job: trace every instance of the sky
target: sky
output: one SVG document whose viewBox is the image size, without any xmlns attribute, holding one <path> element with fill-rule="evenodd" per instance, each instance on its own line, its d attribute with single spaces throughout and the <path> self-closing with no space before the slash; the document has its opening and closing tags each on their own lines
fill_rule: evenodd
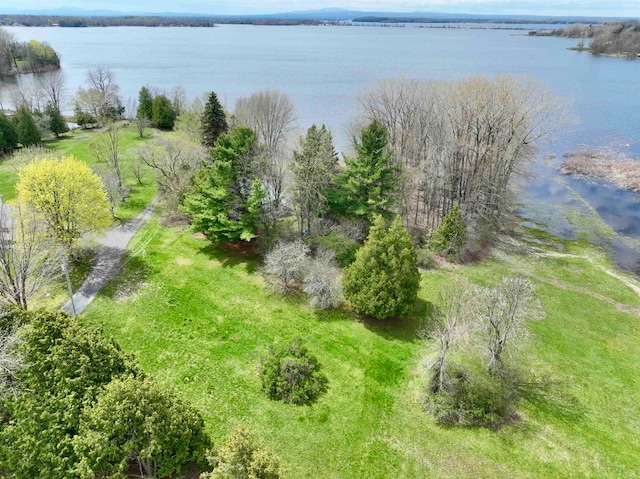
<svg viewBox="0 0 640 479">
<path fill-rule="evenodd" d="M 45 10 L 66 7 L 94 10 L 109 10 L 127 12 L 163 12 L 217 14 L 261 14 L 337 7 L 355 10 L 370 11 L 405 12 L 414 11 L 460 13 L 575 16 L 640 17 L 640 0 L 429 0 L 425 1 L 407 0 L 279 0 L 45 0 L 0 0 L 0 13 L 8 11 L 15 13 L 31 10 Z"/>
</svg>

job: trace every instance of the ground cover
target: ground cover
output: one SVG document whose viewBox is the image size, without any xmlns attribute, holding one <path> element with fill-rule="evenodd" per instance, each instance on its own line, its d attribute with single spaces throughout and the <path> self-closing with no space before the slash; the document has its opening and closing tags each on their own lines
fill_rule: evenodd
<svg viewBox="0 0 640 479">
<path fill-rule="evenodd" d="M 151 173 L 147 172 L 141 185 L 136 181 L 131 172 L 135 157 L 135 148 L 147 141 L 152 141 L 149 130 L 143 139 L 140 139 L 137 130 L 132 126 L 125 126 L 122 131 L 120 147 L 121 151 L 121 162 L 123 174 L 130 189 L 130 194 L 125 204 L 121 205 L 116 209 L 115 214 L 117 220 L 123 221 L 134 218 L 149 203 L 156 193 L 156 186 Z M 44 143 L 45 148 L 51 152 L 51 156 L 73 156 L 91 166 L 97 166 L 97 161 L 91 150 L 90 143 L 99 132 L 92 130 L 76 130 L 75 132 L 64 134 L 59 138 L 49 140 Z M 8 157 L 0 162 L 0 194 L 6 202 L 15 198 L 15 184 L 17 180 L 17 173 L 24 160 Z"/>
<path fill-rule="evenodd" d="M 102 326 L 159 381 L 174 388 L 201 410 L 214 441 L 220 444 L 235 427 L 243 424 L 258 434 L 287 463 L 289 478 L 434 477 L 637 477 L 640 467 L 637 405 L 640 401 L 640 388 L 635 378 L 640 355 L 639 296 L 629 285 L 638 287 L 634 279 L 614 270 L 603 252 L 585 242 L 562 241 L 535 230 L 523 230 L 516 236 L 503 238 L 492 256 L 472 266 L 456 266 L 423 273 L 419 301 L 407 320 L 368 322 L 345 308 L 327 311 L 313 310 L 302 297 L 284 297 L 269 290 L 258 273 L 259 259 L 246 248 L 217 248 L 186 230 L 165 228 L 153 220 L 135 237 L 121 275 L 110 283 L 83 315 L 85 321 Z M 520 408 L 520 420 L 499 430 L 442 428 L 424 413 L 420 398 L 420 361 L 428 345 L 419 340 L 418 331 L 429 328 L 429 311 L 438 303 L 438 291 L 451 280 L 462 279 L 479 284 L 495 285 L 501 276 L 521 273 L 534 280 L 548 317 L 532 325 L 533 343 L 525 354 L 527 367 L 535 377 L 552 379 L 549 390 L 529 395 Z M 299 336 L 321 363 L 329 380 L 327 391 L 311 406 L 297 406 L 269 400 L 261 392 L 257 367 L 260 356 L 273 341 L 286 342 Z"/>
<path fill-rule="evenodd" d="M 114 221 L 119 222 L 130 220 L 139 214 L 152 200 L 156 194 L 156 183 L 152 172 L 146 171 L 141 183 L 136 180 L 131 170 L 135 160 L 135 149 L 146 141 L 152 141 L 153 130 L 148 130 L 144 138 L 140 139 L 137 129 L 131 126 L 125 126 L 122 131 L 120 146 L 122 171 L 129 190 L 129 194 L 126 203 L 116 207 Z M 44 146 L 50 156 L 56 157 L 67 156 L 73 156 L 91 166 L 97 166 L 98 162 L 92 152 L 90 144 L 98 133 L 94 130 L 77 130 L 73 133 L 66 133 L 58 138 L 45 141 Z M 8 201 L 15 199 L 15 186 L 18 175 L 18 169 L 30 160 L 27 155 L 22 155 L 18 154 L 6 158 L 0 161 L 0 195 L 3 200 Z M 78 289 L 88 275 L 94 263 L 95 247 L 89 243 L 84 250 L 78 251 L 70 266 L 70 278 L 73 291 Z M 68 293 L 66 284 L 61 281 L 48 295 L 39 302 L 37 306 L 57 308 L 67 300 Z"/>
</svg>

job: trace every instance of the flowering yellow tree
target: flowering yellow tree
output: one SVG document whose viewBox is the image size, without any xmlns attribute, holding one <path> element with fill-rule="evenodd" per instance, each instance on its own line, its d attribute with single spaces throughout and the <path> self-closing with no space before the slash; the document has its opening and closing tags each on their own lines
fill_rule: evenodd
<svg viewBox="0 0 640 479">
<path fill-rule="evenodd" d="M 75 240 L 86 234 L 98 233 L 106 229 L 112 223 L 107 196 L 102 181 L 86 164 L 71 157 L 65 157 L 61 159 L 44 159 L 27 165 L 19 171 L 16 190 L 19 201 L 33 207 L 54 237 L 66 247 L 70 248 Z"/>
</svg>

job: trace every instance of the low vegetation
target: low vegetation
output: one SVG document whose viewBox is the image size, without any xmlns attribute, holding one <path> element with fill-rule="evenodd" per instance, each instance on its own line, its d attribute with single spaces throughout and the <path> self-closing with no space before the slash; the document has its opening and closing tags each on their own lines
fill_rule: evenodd
<svg viewBox="0 0 640 479">
<path fill-rule="evenodd" d="M 263 390 L 269 398 L 282 400 L 286 403 L 301 404 L 307 404 L 313 402 L 327 388 L 327 378 L 321 371 L 320 365 L 315 357 L 311 355 L 299 338 L 294 340 L 292 344 L 277 345 L 269 348 L 268 352 L 261 361 L 260 368 L 260 376 Z"/>
<path fill-rule="evenodd" d="M 345 309 L 317 311 L 296 295 L 284 297 L 267 289 L 257 267 L 261 264 L 258 256 L 214 246 L 182 228 L 166 229 L 154 220 L 140 233 L 131 248 L 135 253 L 122 276 L 113 281 L 87 312 L 84 320 L 104 327 L 126 350 L 137 354 L 145 371 L 192 402 L 202 413 L 214 444 L 223 444 L 239 423 L 247 426 L 277 453 L 289 470 L 287 477 L 422 477 L 478 477 L 502 471 L 512 477 L 566 476 L 571 474 L 617 477 L 633 474 L 638 466 L 635 442 L 628 439 L 638 425 L 635 417 L 637 390 L 628 382 L 634 377 L 640 343 L 634 327 L 640 297 L 618 279 L 605 273 L 612 269 L 604 254 L 583 243 L 566 242 L 531 231 L 522 231 L 520 241 L 506 237 L 494 256 L 474 265 L 423 272 L 418 302 L 403 320 L 378 322 L 359 318 Z M 517 414 L 516 421 L 497 430 L 442 428 L 424 408 L 423 353 L 432 346 L 419 338 L 420 331 L 434 332 L 432 310 L 445 308 L 439 296 L 449 283 L 465 278 L 472 285 L 498 287 L 503 277 L 520 274 L 537 283 L 536 294 L 548 316 L 528 325 L 529 344 L 515 357 L 529 380 L 548 378 L 552 387 L 531 389 L 510 406 Z M 311 407 L 295 408 L 264 396 L 256 364 L 263 351 L 275 341 L 285 345 L 293 337 L 301 337 L 322 365 L 329 387 Z M 350 438 L 346 445 L 335 446 L 335 435 Z M 318 448 L 329 450 L 332 454 L 317 454 Z"/>
<path fill-rule="evenodd" d="M 565 159 L 560 168 L 560 173 L 568 175 L 579 175 L 587 177 L 604 179 L 612 182 L 621 188 L 636 192 L 640 192 L 640 163 L 636 160 L 628 158 L 610 150 L 601 150 L 599 151 L 586 151 L 570 152 L 565 154 Z"/>
<path fill-rule="evenodd" d="M 9 477 L 164 477 L 186 473 L 203 477 L 475 477 L 499 474 L 515 477 L 580 475 L 617 478 L 637 469 L 635 438 L 637 394 L 632 384 L 640 349 L 634 327 L 640 305 L 639 285 L 613 269 L 601 253 L 579 242 L 564 242 L 530 229 L 506 230 L 514 205 L 513 178 L 534 156 L 534 144 L 552 125 L 556 104 L 539 86 L 510 78 L 477 78 L 456 82 L 428 83 L 399 80 L 383 82 L 364 96 L 354 157 L 340 163 L 327 127 L 312 125 L 292 149 L 287 137 L 295 113 L 285 94 L 268 89 L 240 100 L 233 115 L 224 111 L 214 92 L 188 103 L 180 86 L 169 93 L 143 86 L 136 104 L 124 109 L 112 71 L 96 67 L 75 97 L 77 122 L 99 130 L 44 141 L 37 108 L 25 93 L 11 123 L 18 132 L 32 130 L 39 146 L 19 148 L 0 168 L 19 171 L 0 185 L 16 196 L 16 211 L 40 216 L 43 230 L 15 239 L 33 224 L 17 215 L 3 223 L 2 299 L 20 309 L 2 309 L 0 419 L 0 474 Z M 44 311 L 26 312 L 43 298 L 50 265 L 41 255 L 49 239 L 70 258 L 83 233 L 103 230 L 112 217 L 127 217 L 149 202 L 158 187 L 158 214 L 136 235 L 119 273 L 79 318 Z M 18 289 L 12 276 L 22 268 L 31 279 Z M 481 249 L 487 257 L 473 265 L 463 262 Z M 74 265 L 74 282 L 84 267 Z"/>
</svg>

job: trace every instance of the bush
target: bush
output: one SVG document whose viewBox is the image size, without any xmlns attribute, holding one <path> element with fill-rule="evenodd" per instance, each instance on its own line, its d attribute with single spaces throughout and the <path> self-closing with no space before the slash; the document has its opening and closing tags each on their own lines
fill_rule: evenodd
<svg viewBox="0 0 640 479">
<path fill-rule="evenodd" d="M 327 378 L 320 370 L 320 366 L 316 358 L 310 355 L 307 348 L 303 346 L 300 339 L 295 339 L 291 345 L 282 345 L 269 348 L 268 355 L 261 361 L 260 372 L 263 391 L 272 399 L 282 400 L 287 403 L 304 404 L 314 401 L 320 394 L 326 390 Z"/>
<path fill-rule="evenodd" d="M 296 288 L 303 280 L 310 252 L 308 247 L 302 241 L 298 240 L 293 242 L 279 242 L 265 257 L 264 272 L 269 282 L 277 289 L 282 292 L 289 292 Z"/>
<path fill-rule="evenodd" d="M 339 272 L 333 261 L 333 254 L 325 251 L 318 254 L 316 258 L 308 262 L 304 279 L 304 285 L 303 290 L 309 297 L 312 306 L 324 309 L 338 306 L 342 296 L 342 288 L 338 278 Z"/>
<path fill-rule="evenodd" d="M 335 258 L 338 264 L 342 267 L 346 267 L 355 261 L 356 253 L 360 247 L 359 243 L 345 234 L 340 232 L 332 232 L 324 236 L 322 236 L 317 239 L 317 243 L 321 246 L 335 254 Z"/>
<path fill-rule="evenodd" d="M 515 408 L 520 398 L 518 376 L 515 371 L 504 368 L 498 371 L 471 370 L 456 364 L 451 364 L 448 368 L 446 385 L 438 394 L 428 393 L 428 405 L 439 423 L 446 425 L 469 426 L 496 427 L 512 418 L 515 413 Z"/>
<path fill-rule="evenodd" d="M 442 252 L 454 256 L 458 256 L 461 252 L 466 242 L 466 225 L 461 211 L 458 206 L 454 206 L 447 214 L 440 225 L 433 234 L 430 243 L 430 247 L 437 252 Z"/>
<path fill-rule="evenodd" d="M 417 263 L 419 267 L 426 269 L 431 269 L 435 268 L 436 264 L 436 255 L 433 251 L 428 248 L 421 248 L 416 251 L 417 257 Z"/>
<path fill-rule="evenodd" d="M 282 471 L 279 458 L 264 449 L 262 445 L 254 439 L 251 433 L 243 428 L 238 428 L 231 435 L 226 446 L 217 450 L 212 450 L 209 455 L 209 462 L 213 468 L 213 472 L 206 472 L 200 475 L 200 479 L 280 479 Z"/>
<path fill-rule="evenodd" d="M 408 233 L 404 227 L 400 218 L 396 217 L 388 231 L 385 227 L 385 219 L 381 216 L 377 216 L 365 245 L 357 252 L 355 262 L 344 271 L 343 284 L 345 296 L 357 311 L 381 319 L 398 317 L 407 313 L 416 300 L 420 279 L 415 250 Z"/>
</svg>

